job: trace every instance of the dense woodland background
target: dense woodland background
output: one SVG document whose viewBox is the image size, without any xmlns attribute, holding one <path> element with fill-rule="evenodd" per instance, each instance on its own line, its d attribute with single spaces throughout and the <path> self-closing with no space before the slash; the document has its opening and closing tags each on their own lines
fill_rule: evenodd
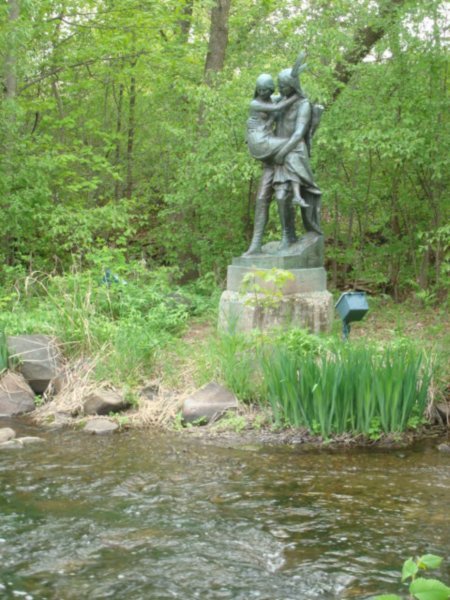
<svg viewBox="0 0 450 600">
<path fill-rule="evenodd" d="M 174 264 L 186 278 L 213 272 L 219 281 L 231 257 L 245 251 L 251 235 L 255 195 L 261 166 L 249 156 L 245 142 L 245 122 L 257 75 L 292 65 L 300 49 L 307 50 L 309 69 L 301 78 L 309 98 L 327 106 L 312 150 L 316 178 L 324 192 L 323 215 L 328 271 L 333 286 L 351 286 L 389 294 L 399 301 L 412 291 L 426 300 L 443 299 L 449 286 L 449 199 L 446 191 L 449 175 L 448 86 L 448 35 L 445 2 L 438 0 L 99 0 L 8 0 L 1 5 L 0 51 L 4 70 L 0 114 L 1 177 L 0 182 L 0 281 L 31 271 L 62 272 L 73 264 L 110 266 L 111 258 L 144 260 L 148 268 Z M 277 236 L 278 221 L 274 207 L 268 238 Z"/>
</svg>

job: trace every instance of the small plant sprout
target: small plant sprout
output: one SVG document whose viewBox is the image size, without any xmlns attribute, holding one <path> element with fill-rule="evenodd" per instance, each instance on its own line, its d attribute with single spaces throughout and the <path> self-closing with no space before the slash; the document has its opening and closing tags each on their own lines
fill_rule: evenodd
<svg viewBox="0 0 450 600">
<path fill-rule="evenodd" d="M 258 307 L 262 309 L 272 309 L 277 307 L 281 302 L 283 298 L 282 291 L 286 283 L 295 279 L 294 275 L 288 270 L 274 268 L 269 270 L 263 269 L 255 270 L 245 275 L 242 280 L 240 293 L 252 295 L 245 302 L 251 306 Z"/>
</svg>

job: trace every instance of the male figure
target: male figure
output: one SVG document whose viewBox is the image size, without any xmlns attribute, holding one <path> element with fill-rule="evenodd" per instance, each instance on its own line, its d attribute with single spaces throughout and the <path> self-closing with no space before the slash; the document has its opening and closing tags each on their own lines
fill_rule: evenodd
<svg viewBox="0 0 450 600">
<path fill-rule="evenodd" d="M 301 194 L 309 206 L 301 208 L 303 224 L 307 232 L 311 231 L 321 234 L 320 225 L 320 206 L 321 192 L 315 182 L 310 165 L 309 151 L 311 140 L 311 131 L 312 111 L 311 104 L 303 94 L 298 77 L 294 75 L 291 69 L 286 69 L 280 72 L 278 79 L 279 89 L 282 96 L 288 98 L 297 93 L 300 97 L 281 114 L 276 126 L 276 135 L 287 139 L 287 141 L 274 157 L 275 169 L 273 181 L 282 229 L 282 238 L 280 250 L 286 249 L 296 241 L 295 226 L 295 215 L 291 197 L 292 181 L 300 184 Z"/>
</svg>

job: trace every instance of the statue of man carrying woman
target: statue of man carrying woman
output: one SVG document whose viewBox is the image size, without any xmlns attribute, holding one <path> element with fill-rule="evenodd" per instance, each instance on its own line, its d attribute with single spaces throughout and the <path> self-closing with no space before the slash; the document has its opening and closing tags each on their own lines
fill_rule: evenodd
<svg viewBox="0 0 450 600">
<path fill-rule="evenodd" d="M 262 253 L 262 239 L 267 222 L 270 203 L 274 194 L 277 202 L 282 231 L 282 239 L 279 248 L 280 252 L 286 251 L 297 239 L 295 228 L 295 204 L 300 207 L 305 230 L 320 235 L 320 208 L 321 192 L 314 180 L 310 164 L 311 139 L 320 119 L 322 107 L 311 104 L 302 91 L 298 75 L 307 67 L 304 63 L 304 54 L 301 54 L 292 69 L 285 69 L 280 72 L 278 78 L 280 97 L 272 99 L 275 88 L 272 76 L 265 74 L 260 75 L 257 80 L 254 98 L 250 104 L 250 114 L 247 124 L 247 139 L 249 150 L 252 156 L 263 163 L 263 172 L 257 194 L 253 237 L 249 248 L 243 256 L 248 256 Z"/>
</svg>

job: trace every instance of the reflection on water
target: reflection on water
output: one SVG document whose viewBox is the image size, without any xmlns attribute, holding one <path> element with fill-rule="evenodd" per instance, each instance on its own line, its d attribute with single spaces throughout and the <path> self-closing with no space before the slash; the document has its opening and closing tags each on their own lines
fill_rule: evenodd
<svg viewBox="0 0 450 600">
<path fill-rule="evenodd" d="M 136 432 L 103 438 L 71 432 L 46 433 L 46 443 L 0 453 L 0 597 L 11 598 L 62 600 L 80 599 L 229 599 L 294 600 L 367 598 L 378 592 L 399 592 L 398 575 L 404 557 L 430 551 L 448 558 L 438 576 L 450 582 L 450 526 L 449 522 L 450 458 L 431 447 L 406 451 L 378 452 L 303 452 L 298 448 L 255 446 L 226 448 L 186 436 L 148 432 Z"/>
</svg>

